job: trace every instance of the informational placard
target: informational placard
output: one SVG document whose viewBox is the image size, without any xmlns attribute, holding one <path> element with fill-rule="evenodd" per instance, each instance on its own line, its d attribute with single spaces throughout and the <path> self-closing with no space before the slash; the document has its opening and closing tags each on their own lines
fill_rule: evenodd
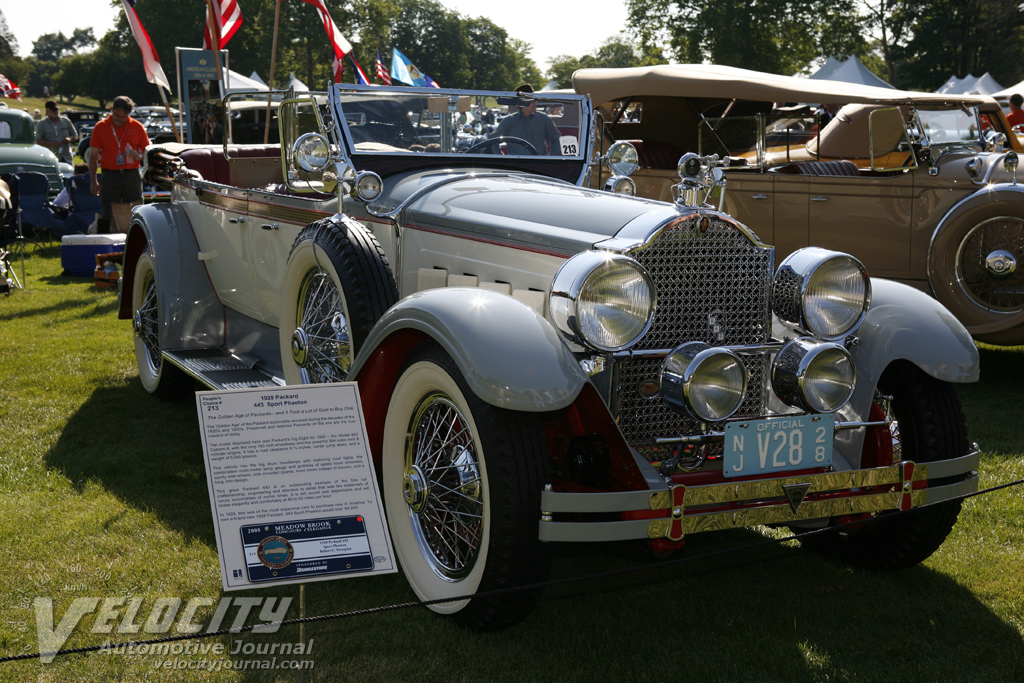
<svg viewBox="0 0 1024 683">
<path fill-rule="evenodd" d="M 397 572 L 367 438 L 361 404 L 355 382 L 284 387 L 197 392 L 197 398 L 209 493 L 225 590 L 250 588 L 265 583 L 291 583 Z"/>
<path fill-rule="evenodd" d="M 222 144 L 225 129 L 222 99 L 224 94 L 222 84 L 224 79 L 222 74 L 218 74 L 215 53 L 211 50 L 177 47 L 176 56 L 178 63 L 178 91 L 181 97 L 182 109 L 186 118 L 185 125 L 186 142 L 192 144 Z M 228 69 L 228 50 L 220 50 L 220 66 L 224 74 Z"/>
</svg>

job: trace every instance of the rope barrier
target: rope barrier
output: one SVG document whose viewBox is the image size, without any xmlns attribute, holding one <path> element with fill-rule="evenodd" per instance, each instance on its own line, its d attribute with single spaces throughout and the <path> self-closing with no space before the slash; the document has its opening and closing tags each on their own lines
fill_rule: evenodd
<svg viewBox="0 0 1024 683">
<path fill-rule="evenodd" d="M 863 519 L 799 533 L 696 555 L 687 555 L 653 564 L 627 567 L 609 571 L 546 581 L 460 596 L 424 601 L 414 601 L 340 613 L 291 619 L 193 634 L 188 634 L 137 641 L 128 641 L 60 650 L 46 653 L 29 653 L 0 657 L 0 663 L 35 659 L 43 657 L 82 654 L 106 650 L 146 646 L 178 641 L 203 639 L 217 636 L 247 632 L 257 628 L 277 627 L 365 616 L 399 610 L 478 598 L 492 597 L 514 592 L 525 592 L 548 587 L 592 581 L 621 575 L 653 570 L 782 544 L 786 542 L 861 524 Z M 892 517 L 955 501 L 960 501 L 1010 488 L 1024 484 L 1023 478 L 934 503 L 930 503 L 909 510 L 892 512 Z"/>
</svg>

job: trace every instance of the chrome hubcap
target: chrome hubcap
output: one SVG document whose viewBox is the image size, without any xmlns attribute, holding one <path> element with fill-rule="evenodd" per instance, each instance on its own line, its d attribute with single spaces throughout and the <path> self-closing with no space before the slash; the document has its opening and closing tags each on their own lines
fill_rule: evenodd
<svg viewBox="0 0 1024 683">
<path fill-rule="evenodd" d="M 422 472 L 418 466 L 412 466 L 405 474 L 403 482 L 403 494 L 406 502 L 412 511 L 418 514 L 422 512 L 425 506 L 429 491 L 427 481 Z"/>
<path fill-rule="evenodd" d="M 996 250 L 989 254 L 985 260 L 985 268 L 989 275 L 995 279 L 1000 280 L 1008 278 L 1012 276 L 1016 270 L 1017 265 L 1014 256 L 1010 252 L 1003 250 Z"/>
<path fill-rule="evenodd" d="M 299 367 L 305 367 L 308 356 L 308 339 L 304 330 L 301 327 L 294 330 L 292 334 L 291 347 L 292 358 Z"/>
</svg>

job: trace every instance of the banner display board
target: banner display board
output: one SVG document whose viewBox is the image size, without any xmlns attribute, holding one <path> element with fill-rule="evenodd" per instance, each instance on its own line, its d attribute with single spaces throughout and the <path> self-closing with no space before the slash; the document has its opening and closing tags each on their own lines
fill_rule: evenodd
<svg viewBox="0 0 1024 683">
<path fill-rule="evenodd" d="M 267 583 L 294 583 L 384 573 L 397 571 L 365 430 L 362 409 L 356 383 L 339 383 L 196 393 L 210 498 L 225 590 L 244 589 Z"/>
<path fill-rule="evenodd" d="M 185 117 L 185 142 L 193 144 L 223 144 L 226 127 L 222 103 L 223 91 L 223 79 L 218 75 L 214 50 L 176 47 L 176 53 L 178 76 L 178 89 L 181 99 L 181 109 Z M 220 66 L 225 72 L 228 68 L 228 50 L 220 50 Z"/>
</svg>

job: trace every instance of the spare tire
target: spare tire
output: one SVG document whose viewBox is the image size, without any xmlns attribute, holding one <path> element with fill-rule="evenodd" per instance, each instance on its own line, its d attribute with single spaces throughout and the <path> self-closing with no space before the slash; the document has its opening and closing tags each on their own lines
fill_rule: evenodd
<svg viewBox="0 0 1024 683">
<path fill-rule="evenodd" d="M 361 224 L 346 216 L 340 215 L 312 223 L 302 230 L 292 246 L 283 280 L 279 334 L 283 373 L 288 384 L 302 384 L 346 381 L 356 353 L 377 321 L 399 298 L 394 277 L 380 244 Z"/>
</svg>

